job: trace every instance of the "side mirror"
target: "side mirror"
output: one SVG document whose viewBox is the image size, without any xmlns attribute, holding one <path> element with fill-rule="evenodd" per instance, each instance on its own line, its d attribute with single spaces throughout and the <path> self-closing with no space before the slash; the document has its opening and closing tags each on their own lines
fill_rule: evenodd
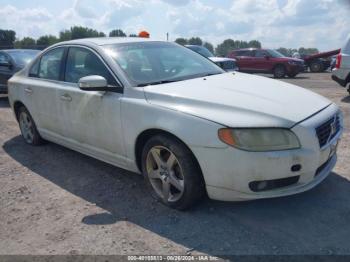
<svg viewBox="0 0 350 262">
<path fill-rule="evenodd" d="M 107 89 L 107 81 L 104 77 L 96 75 L 93 75 L 89 76 L 83 77 L 79 79 L 78 84 L 80 89 L 86 91 L 106 91 Z"/>
<path fill-rule="evenodd" d="M 78 84 L 78 85 L 81 90 L 88 91 L 99 91 L 114 92 L 123 93 L 123 87 L 119 86 L 116 86 L 108 85 L 107 81 L 104 77 L 97 75 L 89 75 L 91 76 L 86 76 L 79 79 Z"/>
<path fill-rule="evenodd" d="M 269 60 L 270 58 L 270 56 L 268 55 L 266 55 L 264 56 L 266 60 Z"/>
</svg>

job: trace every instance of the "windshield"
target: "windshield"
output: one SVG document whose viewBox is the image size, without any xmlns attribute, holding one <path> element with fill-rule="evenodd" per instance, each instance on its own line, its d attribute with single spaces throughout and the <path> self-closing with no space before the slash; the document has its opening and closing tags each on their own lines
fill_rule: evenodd
<svg viewBox="0 0 350 262">
<path fill-rule="evenodd" d="M 274 50 L 271 49 L 267 50 L 270 55 L 275 58 L 286 57 L 284 55 L 279 52 L 275 50 Z"/>
<path fill-rule="evenodd" d="M 124 43 L 104 46 L 106 53 L 112 57 L 120 66 L 131 81 L 137 86 L 152 84 L 161 84 L 167 82 L 179 81 L 216 74 L 224 73 L 224 71 L 212 62 L 200 55 L 186 48 L 173 43 L 163 42 L 138 42 L 134 43 Z"/>
<path fill-rule="evenodd" d="M 202 46 L 186 46 L 190 49 L 208 58 L 209 57 L 214 57 L 214 55 L 206 48 Z"/>
<path fill-rule="evenodd" d="M 17 65 L 21 65 L 24 66 L 31 62 L 40 51 L 38 50 L 15 50 L 11 51 L 8 51 L 9 56 L 10 55 Z"/>
</svg>

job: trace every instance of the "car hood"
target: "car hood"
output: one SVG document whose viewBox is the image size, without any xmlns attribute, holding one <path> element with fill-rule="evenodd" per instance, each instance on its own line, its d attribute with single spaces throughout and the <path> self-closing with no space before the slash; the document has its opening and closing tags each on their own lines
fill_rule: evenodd
<svg viewBox="0 0 350 262">
<path fill-rule="evenodd" d="M 209 59 L 216 63 L 216 62 L 220 62 L 231 61 L 236 62 L 236 59 L 221 57 L 209 57 Z"/>
<path fill-rule="evenodd" d="M 231 127 L 290 127 L 328 106 L 331 102 L 323 97 L 304 89 L 281 81 L 273 80 L 268 78 L 235 72 L 236 73 L 226 73 L 203 78 L 198 78 L 184 81 L 152 86 L 148 86 L 144 88 L 145 96 L 149 103 L 196 116 Z"/>
</svg>

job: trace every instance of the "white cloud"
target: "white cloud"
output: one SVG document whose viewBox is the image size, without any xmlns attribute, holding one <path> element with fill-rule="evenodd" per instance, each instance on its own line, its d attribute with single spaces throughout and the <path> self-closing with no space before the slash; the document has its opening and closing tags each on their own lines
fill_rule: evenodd
<svg viewBox="0 0 350 262">
<path fill-rule="evenodd" d="M 216 44 L 227 38 L 232 38 L 236 40 L 247 40 L 256 39 L 261 41 L 266 47 L 284 47 L 314 46 L 324 50 L 336 48 L 343 44 L 345 38 L 350 32 L 350 5 L 348 0 L 246 0 L 222 0 L 218 1 L 210 0 L 106 0 L 102 1 L 88 0 L 76 0 L 64 10 L 58 10 L 50 9 L 50 0 L 44 7 L 22 8 L 16 7 L 15 3 L 6 0 L 12 4 L 3 5 L 0 11 L 0 22 L 1 28 L 14 29 L 19 37 L 30 36 L 36 38 L 43 34 L 53 34 L 58 35 L 59 31 L 74 25 L 88 26 L 100 31 L 107 33 L 112 29 L 121 28 L 130 33 L 136 33 L 141 29 L 147 29 L 153 37 L 163 38 L 166 32 L 170 33 L 171 38 L 197 36 Z"/>
</svg>

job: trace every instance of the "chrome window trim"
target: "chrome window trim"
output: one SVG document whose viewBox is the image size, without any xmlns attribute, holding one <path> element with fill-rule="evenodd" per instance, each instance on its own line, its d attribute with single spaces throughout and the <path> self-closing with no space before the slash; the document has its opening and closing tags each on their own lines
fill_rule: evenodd
<svg viewBox="0 0 350 262">
<path fill-rule="evenodd" d="M 98 52 L 97 51 L 90 47 L 79 44 L 63 44 L 61 45 L 55 46 L 46 50 L 42 53 L 34 60 L 29 69 L 26 75 L 28 77 L 33 78 L 37 80 L 48 81 L 54 83 L 76 84 L 76 83 L 69 82 L 60 80 L 55 80 L 42 78 L 38 77 L 30 76 L 30 72 L 32 68 L 38 60 L 41 64 L 41 59 L 44 55 L 53 50 L 59 48 L 68 48 L 68 53 L 69 51 L 69 47 L 79 47 L 90 51 L 96 55 L 104 65 L 117 83 L 119 84 L 122 89 L 122 94 L 124 90 L 124 86 L 116 75 L 110 67 L 104 60 Z M 65 64 L 67 61 L 67 57 L 63 57 Z M 40 69 L 40 65 L 39 64 L 39 67 Z"/>
</svg>

